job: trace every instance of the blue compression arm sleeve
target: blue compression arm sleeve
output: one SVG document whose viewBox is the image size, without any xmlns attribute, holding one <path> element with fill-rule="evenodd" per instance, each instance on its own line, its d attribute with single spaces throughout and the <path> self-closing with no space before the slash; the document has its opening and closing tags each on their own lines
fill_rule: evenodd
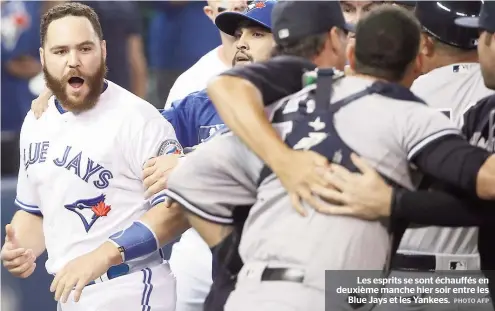
<svg viewBox="0 0 495 311">
<path fill-rule="evenodd" d="M 123 263 L 149 254 L 159 249 L 159 243 L 153 231 L 145 224 L 139 221 L 135 221 L 132 225 L 125 229 L 112 235 L 109 239 L 116 244 L 122 255 Z"/>
</svg>

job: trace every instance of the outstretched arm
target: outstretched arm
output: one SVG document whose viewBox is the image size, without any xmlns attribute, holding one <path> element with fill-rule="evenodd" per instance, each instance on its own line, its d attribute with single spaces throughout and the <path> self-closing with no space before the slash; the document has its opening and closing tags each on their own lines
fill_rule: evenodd
<svg viewBox="0 0 495 311">
<path fill-rule="evenodd" d="M 85 286 L 102 275 L 111 267 L 153 253 L 179 236 L 190 227 L 187 220 L 178 206 L 174 205 L 170 206 L 164 202 L 158 204 L 143 215 L 140 219 L 124 230 L 116 233 L 94 251 L 70 261 L 62 270 L 57 273 L 50 287 L 50 291 L 55 293 L 55 300 L 63 302 L 66 302 L 70 293 L 74 288 L 74 300 L 78 302 Z"/>
</svg>

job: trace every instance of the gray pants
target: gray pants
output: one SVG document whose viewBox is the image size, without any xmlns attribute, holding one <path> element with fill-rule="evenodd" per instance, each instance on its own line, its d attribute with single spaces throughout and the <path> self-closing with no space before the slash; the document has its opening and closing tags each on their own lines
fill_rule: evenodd
<svg viewBox="0 0 495 311">
<path fill-rule="evenodd" d="M 294 311 L 325 311 L 325 299 L 323 291 L 310 288 L 300 283 L 280 281 L 260 281 L 258 282 L 242 282 L 237 284 L 235 289 L 229 297 L 225 306 L 224 311 Z"/>
<path fill-rule="evenodd" d="M 367 304 L 357 308 L 350 306 L 345 297 L 337 297 L 334 295 L 326 295 L 325 290 L 313 287 L 303 283 L 284 281 L 262 281 L 261 276 L 263 271 L 263 267 L 258 269 L 252 266 L 247 269 L 245 265 L 238 275 L 238 279 L 235 290 L 231 293 L 224 308 L 224 311 L 332 311 L 370 311 L 371 305 Z M 327 297 L 333 297 L 331 300 Z M 326 273 L 322 270 L 322 274 Z"/>
<path fill-rule="evenodd" d="M 490 295 L 487 293 L 478 293 L 478 291 L 487 289 L 487 285 L 471 285 L 427 284 L 413 284 L 408 287 L 418 288 L 416 287 L 428 287 L 433 289 L 432 293 L 412 294 L 385 294 L 381 297 L 402 299 L 402 303 L 398 304 L 383 304 L 375 307 L 372 311 L 494 311 L 493 307 L 490 301 Z M 390 277 L 396 277 L 402 279 L 409 278 L 414 280 L 419 279 L 427 279 L 433 277 L 434 281 L 437 276 L 441 278 L 445 277 L 451 279 L 455 277 L 471 277 L 477 279 L 484 278 L 480 271 L 463 271 L 461 275 L 458 271 L 450 272 L 412 272 L 392 271 Z M 426 300 L 420 301 L 421 300 L 416 298 L 447 298 L 449 303 L 437 303 L 429 304 Z M 475 293 L 465 294 L 454 293 L 454 288 L 461 288 L 459 287 L 475 288 Z M 387 288 L 400 287 L 404 287 L 404 285 L 388 285 Z M 436 290 L 443 293 L 435 293 Z"/>
</svg>

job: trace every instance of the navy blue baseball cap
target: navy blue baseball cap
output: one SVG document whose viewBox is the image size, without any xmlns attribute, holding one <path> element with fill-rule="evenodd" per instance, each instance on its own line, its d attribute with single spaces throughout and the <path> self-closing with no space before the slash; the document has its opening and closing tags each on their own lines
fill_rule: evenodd
<svg viewBox="0 0 495 311">
<path fill-rule="evenodd" d="M 352 32 L 356 31 L 354 25 L 346 23 L 340 5 L 340 1 L 278 1 L 273 9 L 272 16 L 273 25 L 272 30 L 276 43 L 290 42 L 301 39 L 308 36 L 315 35 L 329 31 L 332 27 L 337 27 Z"/>
<path fill-rule="evenodd" d="M 244 22 L 248 22 L 250 26 L 258 26 L 265 28 L 271 32 L 272 23 L 271 22 L 271 14 L 276 2 L 271 0 L 265 1 L 252 1 L 244 12 L 225 12 L 218 15 L 215 20 L 215 23 L 219 30 L 229 35 L 233 36 L 240 25 Z"/>
<path fill-rule="evenodd" d="M 415 10 L 415 14 L 422 26 L 422 30 L 431 36 L 444 43 L 461 49 L 468 50 L 476 49 L 479 36 L 478 30 L 459 26 L 455 22 L 459 16 L 478 16 L 482 6 L 482 2 L 478 0 L 473 0 L 469 1 L 418 1 Z"/>
<path fill-rule="evenodd" d="M 485 0 L 482 5 L 480 13 L 478 17 L 461 17 L 456 19 L 455 22 L 457 25 L 470 28 L 476 28 L 490 32 L 495 34 L 495 1 L 489 1 Z"/>
</svg>

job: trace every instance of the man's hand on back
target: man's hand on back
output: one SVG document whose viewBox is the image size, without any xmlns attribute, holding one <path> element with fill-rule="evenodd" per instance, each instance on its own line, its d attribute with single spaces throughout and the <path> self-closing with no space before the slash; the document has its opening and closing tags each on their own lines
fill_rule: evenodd
<svg viewBox="0 0 495 311">
<path fill-rule="evenodd" d="M 293 206 L 302 216 L 306 215 L 306 212 L 300 201 L 303 200 L 315 209 L 323 209 L 324 203 L 312 194 L 328 186 L 328 182 L 324 179 L 324 173 L 328 167 L 328 161 L 324 156 L 312 151 L 298 151 L 289 149 L 285 154 L 272 162 L 271 167 L 274 172 L 280 180 L 282 184 L 289 194 Z"/>
<path fill-rule="evenodd" d="M 354 164 L 362 173 L 353 173 L 341 166 L 336 164 L 331 164 L 330 170 L 325 173 L 325 178 L 335 189 L 330 187 L 324 188 L 318 188 L 315 193 L 327 201 L 336 205 L 327 204 L 321 208 L 315 208 L 320 212 L 326 214 L 351 216 L 369 220 L 375 220 L 380 218 L 390 216 L 391 212 L 392 196 L 393 190 L 391 186 L 387 185 L 383 178 L 363 159 L 352 153 L 351 159 Z"/>
<path fill-rule="evenodd" d="M 171 173 L 173 168 L 177 166 L 179 162 L 180 155 L 174 155 L 164 155 L 157 157 L 151 159 L 146 162 L 143 171 L 143 183 L 146 190 L 145 197 L 148 198 L 154 195 L 167 188 L 167 183 L 169 174 Z"/>
<path fill-rule="evenodd" d="M 48 103 L 49 99 L 52 95 L 51 89 L 45 88 L 41 94 L 35 99 L 32 101 L 31 108 L 34 114 L 37 119 L 41 117 L 44 112 L 45 112 L 48 106 Z"/>
</svg>

